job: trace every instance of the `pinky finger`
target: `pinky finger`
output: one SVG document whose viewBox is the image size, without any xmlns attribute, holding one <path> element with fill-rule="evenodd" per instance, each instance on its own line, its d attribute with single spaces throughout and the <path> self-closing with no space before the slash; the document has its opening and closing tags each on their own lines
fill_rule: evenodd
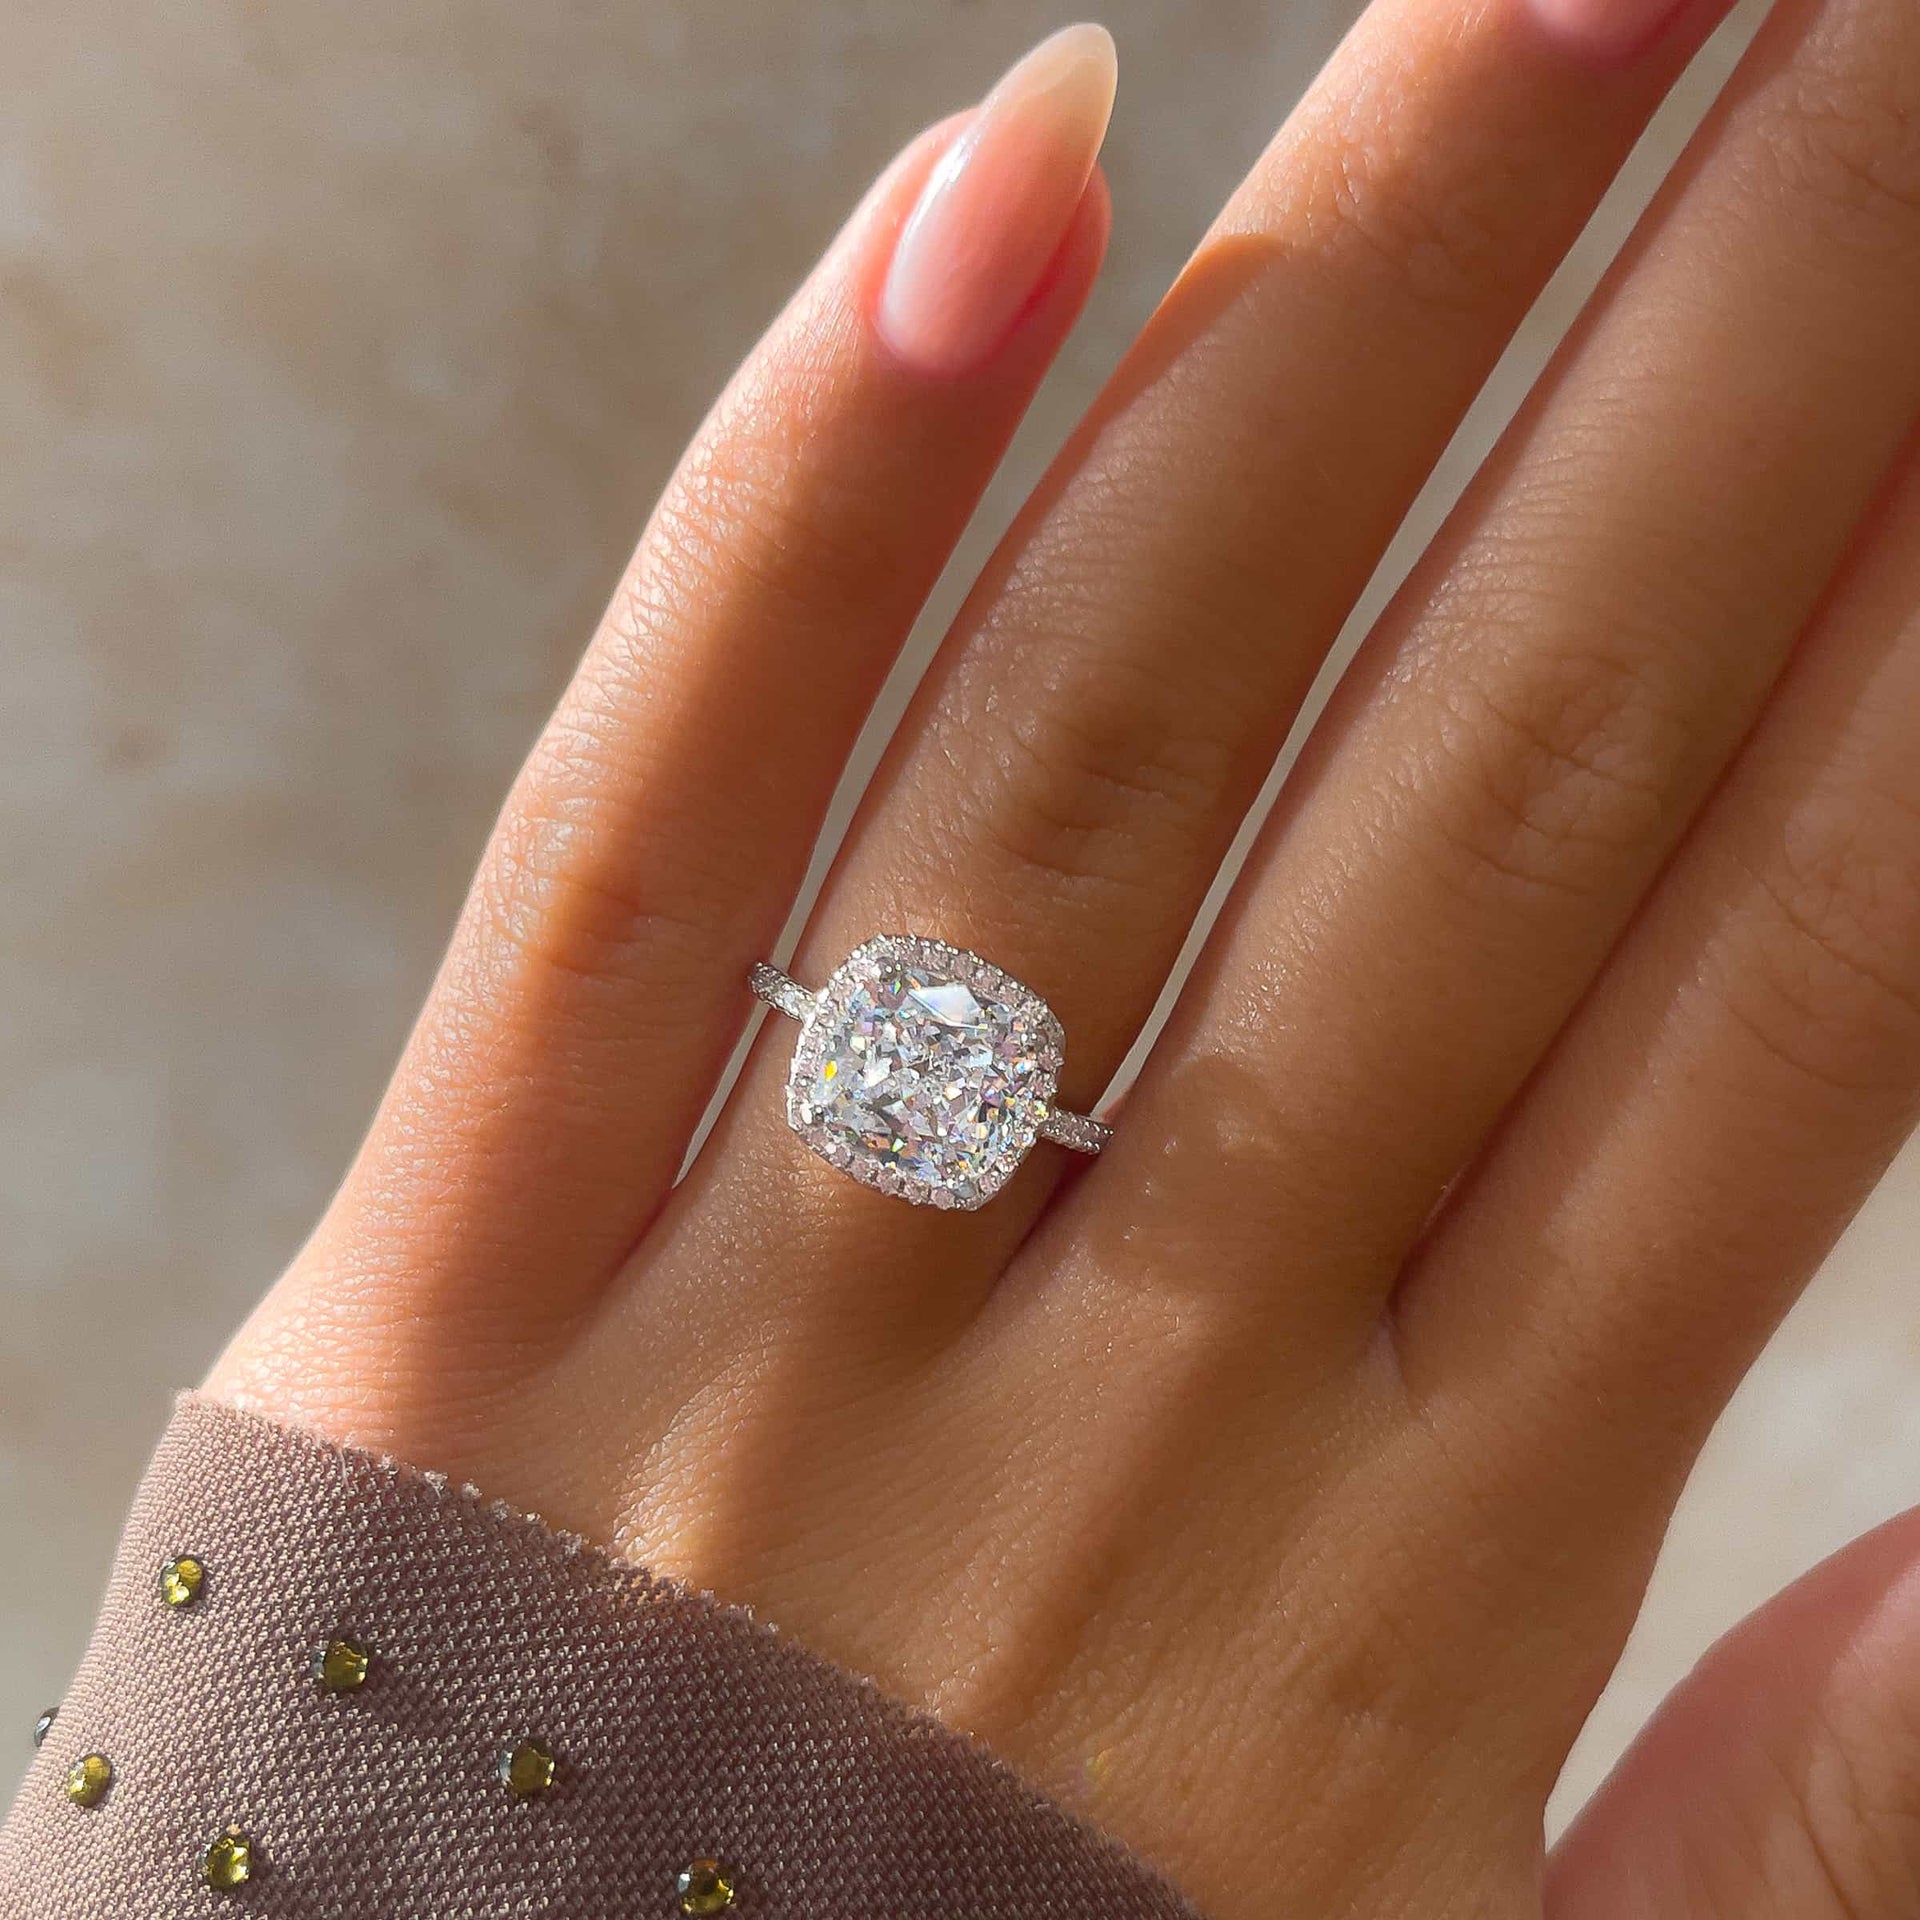
<svg viewBox="0 0 1920 1920">
<path fill-rule="evenodd" d="M 1650 1552 L 1709 1422 L 1908 1133 L 1920 1104 L 1920 761 L 1913 744 L 1920 707 L 1920 450 L 1907 457 L 1729 773 L 1479 1165 L 1433 1225 L 1404 1282 L 1398 1311 L 1411 1378 L 1434 1411 L 1511 1465 L 1514 1495 L 1539 1515 L 1582 1511 L 1591 1603 L 1624 1610 L 1618 1546 L 1624 1536 Z"/>
</svg>

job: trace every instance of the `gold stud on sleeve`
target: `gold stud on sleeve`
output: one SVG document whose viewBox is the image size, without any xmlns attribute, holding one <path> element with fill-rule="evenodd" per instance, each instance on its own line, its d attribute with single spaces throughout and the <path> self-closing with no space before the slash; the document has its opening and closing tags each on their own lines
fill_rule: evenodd
<svg viewBox="0 0 1920 1920">
<path fill-rule="evenodd" d="M 678 1875 L 677 1888 L 681 1909 L 690 1916 L 713 1916 L 724 1912 L 733 1904 L 736 1888 L 736 1876 L 732 1868 L 716 1858 L 702 1857 L 690 1862 Z"/>
<path fill-rule="evenodd" d="M 311 1665 L 312 1679 L 325 1692 L 340 1693 L 355 1692 L 367 1682 L 372 1668 L 372 1655 L 363 1645 L 351 1639 L 342 1637 L 327 1640 L 314 1650 Z"/>
<path fill-rule="evenodd" d="M 197 1602 L 205 1583 L 207 1571 L 204 1561 L 196 1555 L 184 1554 L 168 1561 L 161 1570 L 159 1578 L 159 1593 L 165 1605 L 176 1610 L 191 1607 Z"/>
<path fill-rule="evenodd" d="M 68 1772 L 64 1785 L 66 1796 L 74 1805 L 84 1808 L 95 1807 L 103 1800 L 113 1783 L 115 1776 L 111 1761 L 103 1753 L 88 1753 L 75 1762 Z"/>
<path fill-rule="evenodd" d="M 254 1865 L 253 1844 L 239 1827 L 231 1826 L 207 1845 L 202 1857 L 202 1876 L 206 1885 L 216 1891 L 229 1891 L 239 1888 L 251 1879 Z"/>
<path fill-rule="evenodd" d="M 519 1798 L 528 1798 L 544 1793 L 553 1786 L 558 1771 L 555 1754 L 542 1742 L 529 1739 L 504 1749 L 499 1756 L 497 1769 L 499 1780 Z"/>
</svg>

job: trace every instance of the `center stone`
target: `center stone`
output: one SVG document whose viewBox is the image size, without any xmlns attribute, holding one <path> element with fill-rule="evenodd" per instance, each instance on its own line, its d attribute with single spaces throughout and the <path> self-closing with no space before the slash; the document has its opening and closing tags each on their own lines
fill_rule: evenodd
<svg viewBox="0 0 1920 1920">
<path fill-rule="evenodd" d="M 811 1044 L 803 1043 L 789 1091 L 791 1117 L 815 1150 L 869 1182 L 905 1197 L 950 1206 L 976 1206 L 998 1189 L 1027 1150 L 1049 1108 L 1058 1069 L 1057 1027 L 1042 1002 L 971 956 L 954 955 L 954 965 L 923 953 L 862 949 L 836 975 L 815 1015 Z M 996 995 L 988 977 L 1009 989 Z"/>
</svg>

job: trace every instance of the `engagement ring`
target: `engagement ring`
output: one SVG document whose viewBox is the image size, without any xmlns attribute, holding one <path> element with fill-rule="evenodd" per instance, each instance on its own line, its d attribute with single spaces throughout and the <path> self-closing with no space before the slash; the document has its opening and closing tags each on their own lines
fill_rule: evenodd
<svg viewBox="0 0 1920 1920">
<path fill-rule="evenodd" d="M 793 1132 L 823 1159 L 872 1187 L 918 1204 L 961 1210 L 977 1208 L 1001 1189 L 1038 1137 L 1084 1153 L 1099 1153 L 1111 1135 L 1104 1122 L 1053 1106 L 1065 1051 L 1061 1023 L 1037 993 L 973 953 L 926 938 L 886 935 L 867 940 L 843 962 L 817 994 L 769 964 L 756 964 L 748 980 L 754 994 L 803 1024 L 787 1080 L 787 1119 Z"/>
</svg>

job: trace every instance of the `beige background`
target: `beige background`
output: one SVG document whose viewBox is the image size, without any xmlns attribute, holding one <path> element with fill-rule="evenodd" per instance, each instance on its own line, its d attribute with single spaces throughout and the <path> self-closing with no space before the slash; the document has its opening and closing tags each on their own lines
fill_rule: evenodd
<svg viewBox="0 0 1920 1920">
<path fill-rule="evenodd" d="M 716 386 L 874 168 L 917 124 L 974 96 L 1021 46 L 1071 12 L 1046 0 L 305 0 L 172 0 L 158 7 L 0 0 L 0 850 L 0 1505 L 9 1571 L 0 1685 L 0 1784 L 76 1658 L 121 1508 L 167 1405 L 296 1245 L 349 1150 L 428 973 L 499 790 L 551 697 L 666 466 Z M 1920 1366 L 1904 1256 L 1920 1218 L 1920 1164 L 1889 1182 L 1735 1408 L 1696 1481 L 1635 1648 L 1572 1773 L 1570 1799 L 1711 1634 L 1822 1551 L 1920 1494 Z M 1119 228 L 1104 287 L 987 516 L 996 522 L 1345 22 L 1345 0 L 1113 0 L 1125 80 L 1110 154 Z M 1437 491 L 1455 481 L 1724 65 L 1739 28 L 1715 49 L 1516 353 Z"/>
</svg>

